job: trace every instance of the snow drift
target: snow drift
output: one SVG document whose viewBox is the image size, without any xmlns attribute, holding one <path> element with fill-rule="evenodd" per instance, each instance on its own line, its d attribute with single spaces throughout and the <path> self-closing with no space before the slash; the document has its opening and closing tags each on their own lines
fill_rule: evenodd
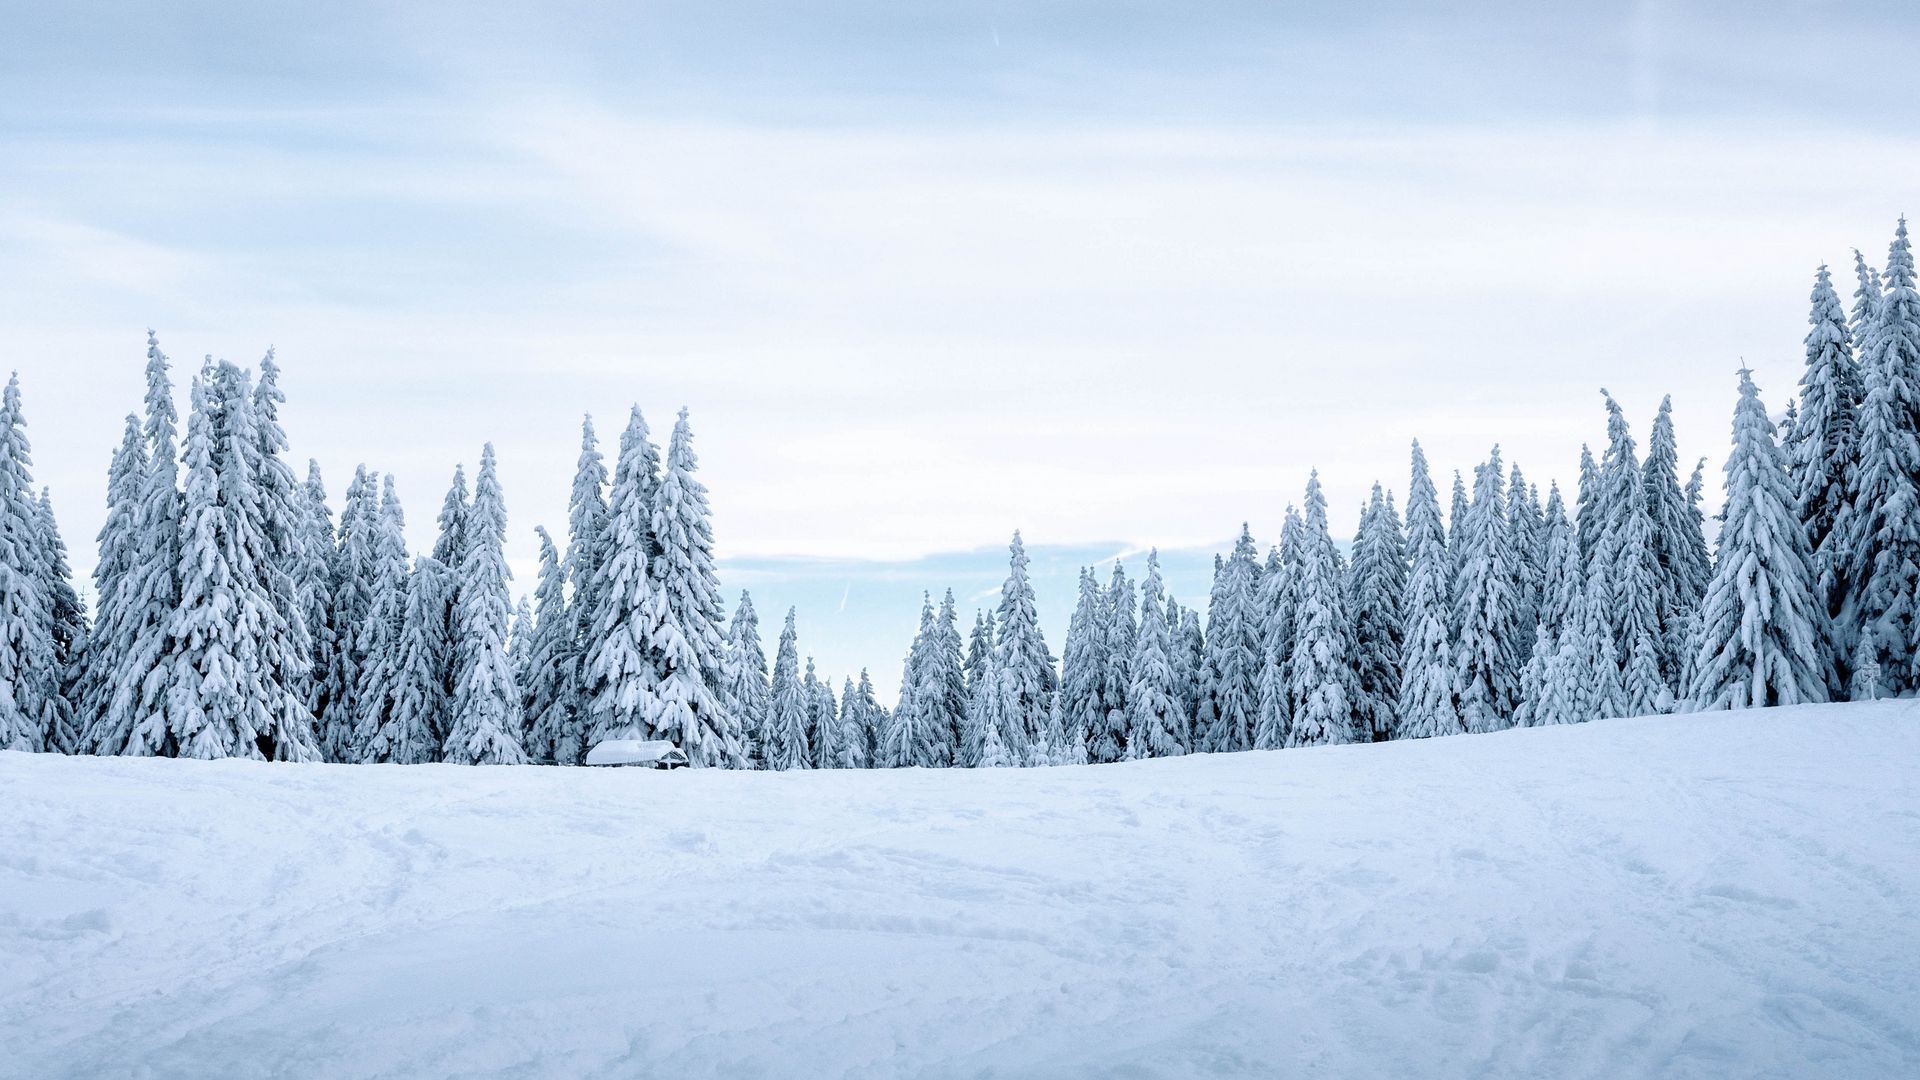
<svg viewBox="0 0 1920 1080">
<path fill-rule="evenodd" d="M 785 773 L 311 765 L 0 755 L 0 1073 L 10 1077 L 717 1076 L 1693 1076 L 1864 1077 L 1920 1073 L 1920 702 L 1896 702 L 1637 719 L 1424 741 L 1036 770 Z"/>
</svg>

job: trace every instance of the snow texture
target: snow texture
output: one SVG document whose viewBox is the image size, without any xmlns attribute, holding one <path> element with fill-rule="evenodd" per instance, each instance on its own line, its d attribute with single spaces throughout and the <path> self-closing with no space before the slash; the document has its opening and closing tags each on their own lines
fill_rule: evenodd
<svg viewBox="0 0 1920 1080">
<path fill-rule="evenodd" d="M 1920 802 L 1920 705 L 1911 700 L 1619 720 L 1452 738 L 1036 770 L 732 772 L 307 765 L 0 754 L 0 1072 L 19 1077 L 728 1076 L 782 1077 L 1379 1076 L 1468 1077 L 1898 1077 L 1920 1066 Z"/>
</svg>

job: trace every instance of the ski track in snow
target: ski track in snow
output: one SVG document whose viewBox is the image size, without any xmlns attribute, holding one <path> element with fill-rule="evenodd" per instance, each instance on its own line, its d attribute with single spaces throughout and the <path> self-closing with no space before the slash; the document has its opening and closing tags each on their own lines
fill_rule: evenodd
<svg viewBox="0 0 1920 1080">
<path fill-rule="evenodd" d="M 0 1077 L 433 1077 L 1899 1077 L 1920 1071 L 1920 701 L 1626 720 L 1417 742 L 1056 769 L 766 774 L 522 768 L 302 766 L 0 755 Z"/>
</svg>

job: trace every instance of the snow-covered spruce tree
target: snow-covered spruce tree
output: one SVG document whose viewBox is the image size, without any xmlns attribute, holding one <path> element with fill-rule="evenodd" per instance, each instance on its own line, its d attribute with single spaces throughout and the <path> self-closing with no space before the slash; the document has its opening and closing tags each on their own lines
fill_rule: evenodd
<svg viewBox="0 0 1920 1080">
<path fill-rule="evenodd" d="M 1202 700 L 1207 691 L 1205 643 L 1201 620 L 1198 612 L 1190 608 L 1183 608 L 1181 614 L 1181 630 L 1180 639 L 1185 649 L 1186 691 L 1186 713 L 1188 736 L 1188 752 L 1195 752 L 1198 745 Z"/>
<path fill-rule="evenodd" d="M 1652 523 L 1642 489 L 1640 472 L 1636 467 L 1627 474 L 1624 513 L 1613 526 L 1618 532 L 1608 538 L 1604 545 L 1612 559 L 1609 573 L 1612 595 L 1609 608 L 1616 631 L 1616 650 L 1624 664 L 1622 675 L 1623 704 L 1627 715 L 1644 715 L 1666 710 L 1674 693 L 1663 677 L 1660 659 L 1663 633 L 1657 606 L 1657 592 L 1661 586 L 1660 568 L 1654 550 Z"/>
<path fill-rule="evenodd" d="M 1602 509 L 1602 481 L 1600 471 L 1587 445 L 1583 444 L 1580 452 L 1578 486 L 1573 520 L 1583 569 L 1592 560 L 1594 551 L 1605 531 L 1606 515 Z"/>
<path fill-rule="evenodd" d="M 370 743 L 382 760 L 398 764 L 419 764 L 438 760 L 451 720 L 452 703 L 443 681 L 450 647 L 446 632 L 446 615 L 452 572 L 430 556 L 418 556 L 408 577 L 404 615 L 394 663 L 390 665 L 393 680 L 392 705 Z"/>
<path fill-rule="evenodd" d="M 958 631 L 956 602 L 952 589 L 947 589 L 933 625 L 932 647 L 927 654 L 927 664 L 922 670 L 922 681 L 916 692 L 916 700 L 929 727 L 929 734 L 936 742 L 935 757 L 938 767 L 954 765 L 966 726 L 967 695 L 961 639 Z M 1048 677 L 1054 677 L 1049 657 Z"/>
<path fill-rule="evenodd" d="M 371 561 L 366 570 L 371 586 L 371 599 L 357 640 L 364 654 L 353 696 L 356 708 L 356 721 L 348 759 L 359 762 L 391 762 L 393 747 L 381 741 L 381 733 L 388 729 L 399 689 L 398 665 L 410 583 L 409 557 L 404 532 L 404 513 L 397 495 L 394 477 L 389 473 L 382 478 L 380 509 L 371 529 Z"/>
<path fill-rule="evenodd" d="M 582 420 L 581 446 L 569 499 L 568 543 L 563 566 L 571 589 L 567 616 L 572 627 L 564 693 L 569 699 L 568 708 L 581 730 L 581 742 L 585 744 L 587 718 L 592 714 L 592 702 L 586 690 L 590 680 L 586 667 L 595 620 L 602 606 L 600 572 L 608 556 L 612 533 L 610 513 L 605 494 L 608 476 L 590 415 Z M 754 717 L 764 721 L 764 691 L 757 700 L 761 707 Z M 765 660 L 761 654 L 760 679 L 764 689 L 766 676 Z M 555 752 L 570 751 L 571 746 L 561 746 Z M 561 764 L 576 764 L 579 758 Z"/>
<path fill-rule="evenodd" d="M 610 500 L 607 554 L 596 575 L 596 611 L 586 645 L 583 691 L 589 707 L 589 746 L 614 737 L 646 738 L 652 735 L 654 718 L 658 715 L 659 645 L 652 636 L 667 603 L 649 566 L 654 548 L 651 498 L 656 482 L 645 424 L 636 406 L 622 444 L 622 460 L 618 463 Z"/>
<path fill-rule="evenodd" d="M 1541 716 L 1548 685 L 1548 670 L 1555 652 L 1555 640 L 1544 619 L 1537 621 L 1531 650 L 1520 676 L 1518 701 L 1513 718 L 1513 727 L 1542 726 Z"/>
<path fill-rule="evenodd" d="M 1404 647 L 1403 607 L 1407 581 L 1406 539 L 1391 496 L 1375 483 L 1356 538 L 1350 576 L 1350 611 L 1353 622 L 1354 709 L 1361 739 L 1383 740 L 1396 736 L 1398 687 Z"/>
<path fill-rule="evenodd" d="M 883 731 L 877 765 L 890 768 L 920 766 L 932 758 L 932 748 L 926 728 L 921 721 L 916 697 L 926 656 L 934 635 L 933 625 L 934 613 L 929 593 L 923 593 L 923 605 L 918 628 L 903 662 L 899 699 Z M 989 679 L 989 688 L 995 684 Z"/>
<path fill-rule="evenodd" d="M 54 666 L 58 679 L 53 711 L 43 735 L 46 750 L 70 755 L 81 750 L 84 729 L 75 708 L 88 629 L 85 609 L 73 584 L 68 552 L 57 525 L 49 489 L 43 486 L 38 499 L 40 560 L 44 575 L 43 592 L 49 603 L 53 644 Z"/>
<path fill-rule="evenodd" d="M 681 410 L 672 433 L 663 475 L 654 492 L 651 530 L 658 552 L 647 564 L 663 603 L 658 606 L 650 636 L 658 650 L 660 678 L 654 693 L 658 710 L 652 720 L 653 732 L 683 748 L 694 766 L 745 767 L 747 738 L 738 718 L 726 709 L 720 691 L 724 683 L 722 629 L 725 613 L 713 560 L 713 541 L 706 487 L 694 475 L 698 467 L 686 408 Z"/>
<path fill-rule="evenodd" d="M 888 714 L 876 700 L 868 670 L 863 667 L 856 691 L 859 709 L 856 715 L 860 724 L 863 749 L 863 768 L 881 768 L 880 753 L 883 733 L 886 729 Z"/>
<path fill-rule="evenodd" d="M 802 684 L 806 715 L 806 738 L 808 749 L 809 767 L 817 769 L 832 768 L 838 756 L 838 748 L 834 741 L 838 735 L 836 711 L 831 707 L 831 693 L 827 683 L 818 676 L 813 658 L 808 656 L 805 663 Z M 826 690 L 826 700 L 821 696 Z"/>
<path fill-rule="evenodd" d="M 1078 600 L 1063 643 L 1061 687 L 1056 702 L 1063 729 L 1085 731 L 1090 760 L 1099 763 L 1118 761 L 1124 754 L 1124 731 L 1114 732 L 1107 724 L 1102 684 L 1107 674 L 1102 628 L 1105 598 L 1097 585 L 1090 567 L 1080 568 Z M 976 721 L 977 708 L 969 708 L 969 730 L 976 744 L 971 757 L 978 758 L 978 743 L 984 733 Z M 977 699 L 987 689 L 975 674 L 973 697 Z"/>
<path fill-rule="evenodd" d="M 1543 573 L 1540 563 L 1540 535 L 1543 528 L 1537 496 L 1529 489 L 1520 466 L 1516 463 L 1510 467 L 1507 491 L 1506 523 L 1509 531 L 1509 548 L 1512 558 L 1515 625 L 1524 631 L 1516 647 L 1516 660 L 1523 665 L 1530 654 L 1532 634 L 1524 632 L 1538 621 L 1539 595 Z"/>
<path fill-rule="evenodd" d="M 1475 493 L 1459 542 L 1462 549 L 1455 602 L 1456 622 L 1460 629 L 1456 655 L 1461 720 L 1468 732 L 1486 732 L 1508 726 L 1519 688 L 1518 636 L 1527 631 L 1519 625 L 1514 593 L 1515 569 L 1505 517 L 1504 482 L 1497 445 L 1486 462 L 1476 470 Z"/>
<path fill-rule="evenodd" d="M 839 712 L 837 733 L 833 741 L 835 756 L 826 767 L 846 769 L 863 769 L 868 767 L 868 751 L 866 735 L 868 729 L 867 710 L 871 705 L 870 692 L 864 697 L 851 678 L 845 678 L 843 682 Z"/>
<path fill-rule="evenodd" d="M 63 674 L 56 659 L 51 598 L 46 591 L 50 576 L 44 564 L 39 505 L 32 488 L 31 458 L 22 411 L 17 374 L 8 382 L 0 409 L 0 749 L 35 751 L 60 748 L 46 746 L 46 734 L 56 727 L 63 738 L 71 727 L 58 719 L 65 706 L 61 693 Z"/>
<path fill-rule="evenodd" d="M 273 760 L 319 760 L 319 744 L 314 737 L 312 718 L 305 708 L 310 643 L 289 567 L 298 559 L 296 525 L 291 507 L 294 480 L 278 458 L 286 440 L 278 425 L 277 406 L 283 398 L 276 385 L 260 394 L 249 372 L 223 360 L 214 368 L 214 383 L 221 397 L 218 415 L 221 501 L 229 510 L 241 551 L 239 561 L 252 576 L 245 584 L 248 601 L 260 605 L 257 612 L 242 610 L 254 619 L 248 672 L 253 681 L 250 695 L 261 752 Z M 262 433 L 259 409 L 264 402 L 272 416 L 272 433 Z"/>
<path fill-rule="evenodd" d="M 431 556 L 450 568 L 458 568 L 467 548 L 466 522 L 470 512 L 470 498 L 463 465 L 456 464 L 454 473 L 437 518 L 437 538 Z M 342 534 L 347 530 L 347 518 L 351 510 L 352 495 L 349 489 L 349 509 L 343 511 L 341 523 Z"/>
<path fill-rule="evenodd" d="M 1651 430 L 1648 455 L 1643 466 L 1643 488 L 1651 523 L 1653 547 L 1660 577 L 1655 597 L 1660 629 L 1660 664 L 1663 677 L 1670 686 L 1679 687 L 1689 629 L 1712 569 L 1701 528 L 1681 485 L 1670 398 L 1664 396 Z"/>
<path fill-rule="evenodd" d="M 1600 718 L 1624 715 L 1625 709 L 1619 662 L 1613 646 L 1613 635 L 1606 609 L 1612 593 L 1603 563 L 1596 561 L 1580 594 L 1569 623 L 1560 634 L 1555 653 L 1546 670 L 1543 703 L 1530 718 L 1535 725 L 1578 723 Z"/>
<path fill-rule="evenodd" d="M 1884 299 L 1882 278 L 1878 271 L 1866 263 L 1861 252 L 1855 248 L 1854 255 L 1856 284 L 1849 316 L 1850 336 L 1856 352 L 1856 361 L 1864 365 L 1866 349 Z M 1862 372 L 1862 402 L 1865 394 L 1864 366 Z"/>
<path fill-rule="evenodd" d="M 1280 547 L 1270 552 L 1267 568 L 1261 577 L 1255 603 L 1261 619 L 1259 639 L 1260 661 L 1256 682 L 1257 709 L 1251 745 L 1256 749 L 1283 748 L 1291 722 L 1293 704 L 1289 686 L 1289 665 L 1295 642 L 1298 597 L 1297 580 L 1302 559 L 1302 521 L 1295 506 L 1286 507 Z"/>
<path fill-rule="evenodd" d="M 1130 671 L 1132 680 L 1127 696 L 1128 756 L 1133 758 L 1177 756 L 1184 753 L 1187 740 L 1171 656 L 1174 645 L 1167 625 L 1162 604 L 1163 591 L 1156 550 L 1148 555 L 1147 574 L 1142 585 L 1140 619 Z"/>
<path fill-rule="evenodd" d="M 330 618 L 335 642 L 330 668 L 324 679 L 326 711 L 317 718 L 322 750 L 327 760 L 337 762 L 353 761 L 353 740 L 359 713 L 358 693 L 366 652 L 369 619 L 375 604 L 379 504 L 372 473 L 360 465 L 347 489 L 342 511 L 331 578 L 332 608 Z"/>
<path fill-rule="evenodd" d="M 1292 717 L 1287 737 L 1289 747 L 1353 742 L 1357 735 L 1353 705 L 1351 656 L 1353 645 L 1346 601 L 1347 588 L 1340 560 L 1328 530 L 1326 503 L 1315 469 L 1307 484 L 1300 547 L 1301 555 L 1296 581 L 1295 641 L 1287 668 Z"/>
<path fill-rule="evenodd" d="M 1207 700 L 1204 709 L 1205 732 L 1195 731 L 1196 747 L 1205 752 L 1228 752 L 1250 749 L 1253 745 L 1253 729 L 1259 706 L 1257 678 L 1262 654 L 1261 626 L 1255 569 L 1255 546 L 1245 523 L 1231 554 L 1221 565 L 1210 610 L 1206 639 Z"/>
<path fill-rule="evenodd" d="M 985 668 L 987 659 L 993 650 L 995 637 L 991 612 L 977 609 L 975 624 L 969 636 L 964 669 L 970 698 L 977 679 Z M 1086 574 L 1083 567 L 1083 579 Z"/>
<path fill-rule="evenodd" d="M 1448 551 L 1452 564 L 1452 581 L 1454 593 L 1458 595 L 1461 578 L 1465 572 L 1465 564 L 1469 557 L 1465 540 L 1470 527 L 1471 503 L 1468 494 L 1468 489 L 1460 472 L 1455 469 L 1451 495 L 1451 502 L 1447 526 Z"/>
<path fill-rule="evenodd" d="M 178 490 L 177 421 L 167 359 L 150 330 L 147 349 L 144 433 L 146 444 L 147 469 L 140 497 L 137 553 L 123 586 L 126 621 L 103 647 L 103 662 L 114 664 L 111 701 L 91 742 L 94 753 L 152 756 L 167 752 L 167 703 L 163 688 L 170 622 L 180 600 L 181 497 Z"/>
<path fill-rule="evenodd" d="M 81 728 L 81 741 L 76 751 L 96 752 L 112 698 L 114 670 L 129 633 L 129 626 L 138 621 L 124 584 L 135 575 L 140 544 L 139 509 L 147 464 L 144 438 L 137 415 L 126 416 L 122 442 L 111 458 L 108 475 L 107 516 L 96 537 L 99 552 L 94 571 L 95 620 L 80 661 L 80 676 L 74 694 L 76 722 Z"/>
<path fill-rule="evenodd" d="M 298 562 L 293 571 L 300 601 L 301 618 L 305 622 L 311 647 L 304 703 L 315 720 L 315 739 L 323 746 L 321 717 L 325 715 L 328 703 L 328 677 L 338 643 L 331 617 L 333 602 L 333 568 L 337 544 L 332 517 L 318 461 L 309 459 L 307 478 L 299 494 L 301 540 Z"/>
<path fill-rule="evenodd" d="M 1139 629 L 1137 624 L 1134 585 L 1126 576 L 1122 563 L 1117 558 L 1105 594 L 1104 651 L 1107 670 L 1101 684 L 1107 731 L 1124 749 L 1131 725 L 1128 697 L 1132 681 L 1132 667 Z M 1061 740 L 1055 744 L 1055 750 L 1064 749 L 1065 736 L 1063 724 Z"/>
<path fill-rule="evenodd" d="M 1556 645 L 1561 631 L 1568 623 L 1584 587 L 1585 577 L 1574 528 L 1565 511 L 1564 501 L 1555 483 L 1550 489 L 1544 514 L 1541 598 L 1538 619 Z"/>
<path fill-rule="evenodd" d="M 1809 331 L 1805 339 L 1805 365 L 1800 379 L 1799 416 L 1782 445 L 1801 518 L 1812 551 L 1817 592 L 1831 617 L 1839 615 L 1847 595 L 1844 522 L 1851 500 L 1850 472 L 1858 452 L 1860 411 L 1865 394 L 1863 373 L 1854 356 L 1846 312 L 1832 286 L 1828 267 L 1821 265 L 1810 298 Z M 1849 664 L 1843 639 L 1825 643 L 1832 692 L 1844 691 Z M 1878 295 L 1866 294 L 1865 302 L 1876 306 Z"/>
<path fill-rule="evenodd" d="M 989 724 L 985 729 L 985 739 L 977 768 L 998 768 L 1011 767 L 1019 764 L 1012 756 L 1001 737 L 999 724 Z M 998 678 L 997 658 L 992 669 L 992 676 L 997 682 Z"/>
<path fill-rule="evenodd" d="M 754 767 L 765 767 L 765 748 L 770 737 L 771 695 L 767 662 L 759 632 L 757 614 L 749 594 L 743 589 L 727 632 L 728 657 L 726 698 L 749 740 L 750 764 Z"/>
<path fill-rule="evenodd" d="M 1920 689 L 1920 673 L 1915 664 L 1916 633 L 1920 633 L 1920 490 L 1920 292 L 1916 292 L 1914 266 L 1903 218 L 1890 251 L 1884 276 L 1885 290 L 1861 343 L 1866 390 L 1850 508 L 1843 518 L 1847 596 L 1837 625 L 1845 632 L 1871 639 L 1887 696 Z M 1836 643 L 1846 656 L 1857 650 L 1857 637 L 1841 637 Z"/>
<path fill-rule="evenodd" d="M 1452 627 L 1451 561 L 1436 491 L 1424 452 L 1417 440 L 1413 443 L 1411 475 L 1407 505 L 1409 569 L 1404 622 L 1406 635 L 1398 697 L 1399 737 L 1418 738 L 1458 734 L 1464 730 L 1457 707 L 1458 676 L 1453 649 Z"/>
<path fill-rule="evenodd" d="M 523 728 L 521 693 L 506 654 L 510 600 L 508 581 L 512 578 L 503 554 L 507 514 L 497 476 L 493 446 L 485 444 L 465 526 L 466 549 L 458 574 L 459 590 L 455 605 L 455 647 L 458 677 L 453 696 L 450 727 L 443 748 L 443 760 L 464 764 L 525 764 L 526 758 L 519 739 Z"/>
<path fill-rule="evenodd" d="M 149 684 L 166 698 L 164 732 L 157 732 L 160 752 L 198 758 L 249 757 L 289 760 L 317 760 L 320 754 L 301 700 L 272 675 L 297 659 L 286 644 L 286 630 L 255 566 L 266 555 L 261 542 L 255 430 L 250 380 L 232 364 L 208 362 L 195 382 L 184 464 L 188 471 L 183 500 L 180 603 L 172 615 L 164 674 Z"/>
<path fill-rule="evenodd" d="M 1853 353 L 1846 312 L 1832 285 L 1828 266 L 1820 265 L 1810 298 L 1809 331 L 1805 339 L 1805 364 L 1799 383 L 1799 413 L 1791 438 L 1782 444 L 1818 576 L 1828 580 L 1832 572 L 1828 564 L 1835 552 L 1826 544 L 1843 509 L 1849 502 L 1846 472 L 1856 453 L 1858 416 L 1864 393 L 1864 378 Z M 1677 477 L 1673 494 L 1679 496 Z"/>
<path fill-rule="evenodd" d="M 537 764 L 577 764 L 585 757 L 584 734 L 574 700 L 575 639 L 565 594 L 566 574 L 557 548 L 545 527 L 535 527 L 539 543 L 539 568 L 534 597 L 534 629 L 521 667 L 523 692 L 527 699 L 525 748 L 530 761 Z"/>
<path fill-rule="evenodd" d="M 1028 574 L 1029 563 L 1019 531 L 1015 532 L 1010 545 L 1010 573 L 1004 584 L 996 618 L 998 666 L 1010 714 L 1007 718 L 1008 751 L 1021 760 L 1025 758 L 1033 740 L 1044 730 L 1050 717 L 1057 676 L 1039 625 L 1034 594 Z"/>
<path fill-rule="evenodd" d="M 279 385 L 280 368 L 270 347 L 261 362 L 259 378 L 252 388 L 252 409 L 256 440 L 252 465 L 258 500 L 261 556 L 255 569 L 275 609 L 275 625 L 282 628 L 282 639 L 269 657 L 270 679 L 290 692 L 312 719 L 307 704 L 313 696 L 312 640 L 302 573 L 306 558 L 307 509 L 301 483 L 284 457 L 290 447 L 278 413 L 286 398 Z"/>
<path fill-rule="evenodd" d="M 660 481 L 661 465 L 660 452 L 651 439 L 650 428 L 636 403 L 631 407 L 628 422 L 621 435 L 613 483 L 616 488 L 629 484 L 636 488 L 643 499 L 651 506 L 654 496 L 654 489 Z M 615 512 L 610 505 L 610 514 Z"/>
<path fill-rule="evenodd" d="M 1689 696 L 1695 708 L 1718 709 L 1827 701 L 1827 677 L 1821 652 L 1826 611 L 1816 598 L 1811 558 L 1781 452 L 1774 442 L 1774 429 L 1747 370 L 1742 369 L 1733 429 L 1733 450 L 1725 467 L 1726 497 L 1715 568 L 1696 633 L 1697 653 Z"/>
<path fill-rule="evenodd" d="M 778 643 L 772 675 L 770 717 L 763 753 L 763 768 L 782 771 L 811 768 L 807 734 L 809 700 L 800 674 L 794 609 L 789 608 Z"/>
</svg>

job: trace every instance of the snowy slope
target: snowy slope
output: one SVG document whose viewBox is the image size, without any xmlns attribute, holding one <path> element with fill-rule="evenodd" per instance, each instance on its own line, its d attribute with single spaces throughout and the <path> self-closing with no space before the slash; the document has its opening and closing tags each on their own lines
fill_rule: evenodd
<svg viewBox="0 0 1920 1080">
<path fill-rule="evenodd" d="M 1887 1077 L 1920 1075 L 1920 712 L 1905 702 L 1620 721 L 1419 742 L 1032 771 L 773 774 L 209 763 L 0 755 L 0 1073 L 8 1077 L 715 1076 L 1104 1076 Z"/>
</svg>

